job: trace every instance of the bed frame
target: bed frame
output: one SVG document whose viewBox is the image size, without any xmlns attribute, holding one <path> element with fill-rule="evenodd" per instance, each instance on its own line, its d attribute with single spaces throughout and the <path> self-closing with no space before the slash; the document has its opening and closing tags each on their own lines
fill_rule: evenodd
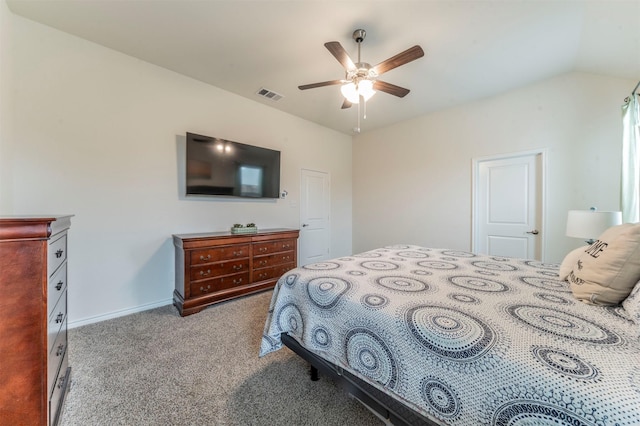
<svg viewBox="0 0 640 426">
<path fill-rule="evenodd" d="M 311 365 L 311 380 L 315 381 L 319 380 L 318 371 L 336 381 L 351 395 L 363 404 L 386 424 L 396 426 L 439 426 L 439 424 L 427 418 L 387 395 L 383 392 L 343 369 L 323 359 L 306 349 L 286 333 L 281 333 L 281 342 Z"/>
</svg>

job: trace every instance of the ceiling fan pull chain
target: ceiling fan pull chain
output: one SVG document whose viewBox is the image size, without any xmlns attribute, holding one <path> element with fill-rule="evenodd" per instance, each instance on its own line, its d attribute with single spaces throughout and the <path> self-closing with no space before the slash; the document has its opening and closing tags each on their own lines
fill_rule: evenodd
<svg viewBox="0 0 640 426">
<path fill-rule="evenodd" d="M 365 119 L 365 121 L 367 117 L 366 110 L 366 101 L 363 96 L 362 98 L 363 108 L 363 119 Z"/>
</svg>

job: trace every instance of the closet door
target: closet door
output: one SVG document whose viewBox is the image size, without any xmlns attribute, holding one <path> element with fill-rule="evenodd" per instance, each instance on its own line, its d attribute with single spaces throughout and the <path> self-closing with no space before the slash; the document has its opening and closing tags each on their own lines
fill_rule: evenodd
<svg viewBox="0 0 640 426">
<path fill-rule="evenodd" d="M 483 159 L 475 163 L 474 208 L 474 251 L 491 255 L 542 260 L 542 153 L 526 153 L 507 157 Z"/>
</svg>

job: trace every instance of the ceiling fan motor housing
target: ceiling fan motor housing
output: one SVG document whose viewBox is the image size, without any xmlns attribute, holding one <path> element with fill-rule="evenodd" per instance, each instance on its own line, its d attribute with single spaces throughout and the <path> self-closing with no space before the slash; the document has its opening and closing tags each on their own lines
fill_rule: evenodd
<svg viewBox="0 0 640 426">
<path fill-rule="evenodd" d="M 356 83 L 361 80 L 365 79 L 374 80 L 378 76 L 371 65 L 363 62 L 355 63 L 355 69 L 347 70 L 345 79 L 352 82 Z"/>
</svg>

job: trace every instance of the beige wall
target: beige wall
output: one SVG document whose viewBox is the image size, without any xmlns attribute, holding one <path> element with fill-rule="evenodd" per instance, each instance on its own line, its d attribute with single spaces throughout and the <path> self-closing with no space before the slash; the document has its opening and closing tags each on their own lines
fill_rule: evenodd
<svg viewBox="0 0 640 426">
<path fill-rule="evenodd" d="M 36 214 L 75 213 L 70 234 L 69 285 L 69 308 L 71 325 L 77 325 L 164 304 L 170 303 L 174 286 L 174 251 L 170 234 L 227 230 L 233 223 L 255 222 L 260 228 L 279 227 L 299 228 L 299 205 L 300 170 L 304 168 L 329 172 L 331 177 L 332 256 L 351 254 L 351 137 L 325 128 L 205 84 L 14 15 L 9 15 L 11 23 L 14 108 L 12 156 L 0 159 L 0 168 L 13 166 L 10 209 L 3 204 L 3 214 Z M 183 158 L 184 136 L 187 131 L 282 150 L 281 188 L 290 192 L 286 200 L 243 202 L 180 198 L 180 162 Z M 3 16 L 8 13 L 3 3 Z"/>
<path fill-rule="evenodd" d="M 567 210 L 596 206 L 602 210 L 619 210 L 619 189 L 621 137 L 620 107 L 624 98 L 634 86 L 634 81 L 577 73 L 570 73 L 498 96 L 425 116 L 377 131 L 360 135 L 354 139 L 353 151 L 354 165 L 354 252 L 392 243 L 411 243 L 434 247 L 446 247 L 471 250 L 472 162 L 473 158 L 540 149 L 547 149 L 546 224 L 545 261 L 560 262 L 565 253 L 582 243 L 564 236 Z"/>
<path fill-rule="evenodd" d="M 7 160 L 11 158 L 12 123 L 13 111 L 12 105 L 13 101 L 12 78 L 11 70 L 12 70 L 12 15 L 7 6 L 5 0 L 0 0 L 0 211 L 10 211 L 12 207 L 12 162 Z"/>
</svg>

